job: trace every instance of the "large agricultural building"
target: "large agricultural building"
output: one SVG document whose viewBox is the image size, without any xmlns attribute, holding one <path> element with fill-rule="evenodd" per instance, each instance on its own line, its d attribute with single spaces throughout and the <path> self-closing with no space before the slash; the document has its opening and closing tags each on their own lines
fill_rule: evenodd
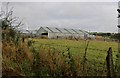
<svg viewBox="0 0 120 78">
<path fill-rule="evenodd" d="M 46 38 L 51 39 L 85 39 L 89 38 L 93 39 L 96 37 L 93 35 L 91 35 L 86 31 L 78 29 L 70 29 L 64 28 L 50 27 L 40 27 L 40 28 L 36 30 L 32 30 L 24 29 L 25 30 L 16 29 L 23 35 L 29 37 L 31 36 L 34 37 Z M 1 25 L 1 20 L 0 23 Z"/>
<path fill-rule="evenodd" d="M 53 39 L 85 39 L 89 38 L 93 39 L 96 37 L 93 35 L 91 35 L 86 31 L 78 29 L 70 29 L 64 28 L 50 27 L 41 27 L 37 30 L 27 30 L 29 29 L 25 30 L 27 29 L 21 30 L 18 29 L 18 30 L 21 34 L 22 35 L 29 37 L 29 36 L 36 37 L 44 38 Z M 0 19 L 0 23 L 1 25 L 1 21 Z"/>
<path fill-rule="evenodd" d="M 77 29 L 71 29 L 63 28 L 49 27 L 41 27 L 37 30 L 36 35 L 39 37 L 46 37 L 50 39 L 82 39 L 91 38 L 89 37 L 94 38 L 94 36 L 89 34 L 88 32 L 83 30 Z"/>
</svg>

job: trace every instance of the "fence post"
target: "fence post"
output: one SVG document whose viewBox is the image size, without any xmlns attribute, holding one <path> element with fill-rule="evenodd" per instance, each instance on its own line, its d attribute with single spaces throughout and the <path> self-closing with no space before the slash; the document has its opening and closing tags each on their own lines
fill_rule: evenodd
<svg viewBox="0 0 120 78">
<path fill-rule="evenodd" d="M 88 58 L 86 58 L 88 46 L 89 44 L 89 40 L 88 43 L 86 40 L 85 43 L 85 51 L 84 52 L 82 64 L 83 64 L 83 74 L 86 75 L 86 70 L 85 72 L 86 65 L 85 67 L 87 59 Z"/>
<path fill-rule="evenodd" d="M 112 55 L 112 48 L 110 46 L 107 52 L 106 60 L 107 64 L 106 63 L 107 69 L 107 77 L 110 78 L 113 76 L 114 78 L 115 74 L 114 67 Z"/>
<path fill-rule="evenodd" d="M 117 57 L 116 60 L 116 67 L 115 65 L 116 73 L 117 73 L 116 76 L 120 77 L 120 73 L 119 75 L 120 71 L 120 40 L 119 38 L 118 47 L 118 52 L 116 56 Z"/>
</svg>

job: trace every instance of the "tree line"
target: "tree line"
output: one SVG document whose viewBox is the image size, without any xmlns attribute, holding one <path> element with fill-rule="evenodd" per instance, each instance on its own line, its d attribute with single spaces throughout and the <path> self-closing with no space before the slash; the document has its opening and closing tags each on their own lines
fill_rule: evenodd
<svg viewBox="0 0 120 78">
<path fill-rule="evenodd" d="M 109 33 L 97 32 L 93 32 L 90 34 L 97 36 L 107 37 L 111 39 L 116 39 L 120 40 L 120 33 Z"/>
</svg>

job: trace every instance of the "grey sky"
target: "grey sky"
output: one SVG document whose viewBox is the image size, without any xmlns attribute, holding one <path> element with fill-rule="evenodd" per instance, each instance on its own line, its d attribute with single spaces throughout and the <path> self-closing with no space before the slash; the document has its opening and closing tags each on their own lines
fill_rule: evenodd
<svg viewBox="0 0 120 78">
<path fill-rule="evenodd" d="M 41 26 L 55 27 L 68 28 L 74 28 L 79 29 L 77 28 L 83 29 L 89 31 L 107 32 L 117 32 L 117 14 L 118 14 L 116 10 L 117 10 L 118 7 L 117 2 L 11 2 L 9 6 L 11 7 L 12 6 L 14 7 L 13 12 L 14 10 L 14 16 L 20 17 L 20 19 L 24 18 L 24 21 L 23 21 L 26 25 L 22 28 L 27 28 L 28 25 L 29 27 L 29 29 L 37 29 Z M 4 7 L 4 4 L 3 5 Z"/>
</svg>

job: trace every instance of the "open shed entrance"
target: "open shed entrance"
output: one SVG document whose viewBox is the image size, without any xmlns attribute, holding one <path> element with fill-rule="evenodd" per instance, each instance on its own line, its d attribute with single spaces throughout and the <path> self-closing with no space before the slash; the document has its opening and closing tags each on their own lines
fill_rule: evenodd
<svg viewBox="0 0 120 78">
<path fill-rule="evenodd" d="M 47 36 L 48 36 L 48 33 L 43 33 L 40 35 Z"/>
</svg>

